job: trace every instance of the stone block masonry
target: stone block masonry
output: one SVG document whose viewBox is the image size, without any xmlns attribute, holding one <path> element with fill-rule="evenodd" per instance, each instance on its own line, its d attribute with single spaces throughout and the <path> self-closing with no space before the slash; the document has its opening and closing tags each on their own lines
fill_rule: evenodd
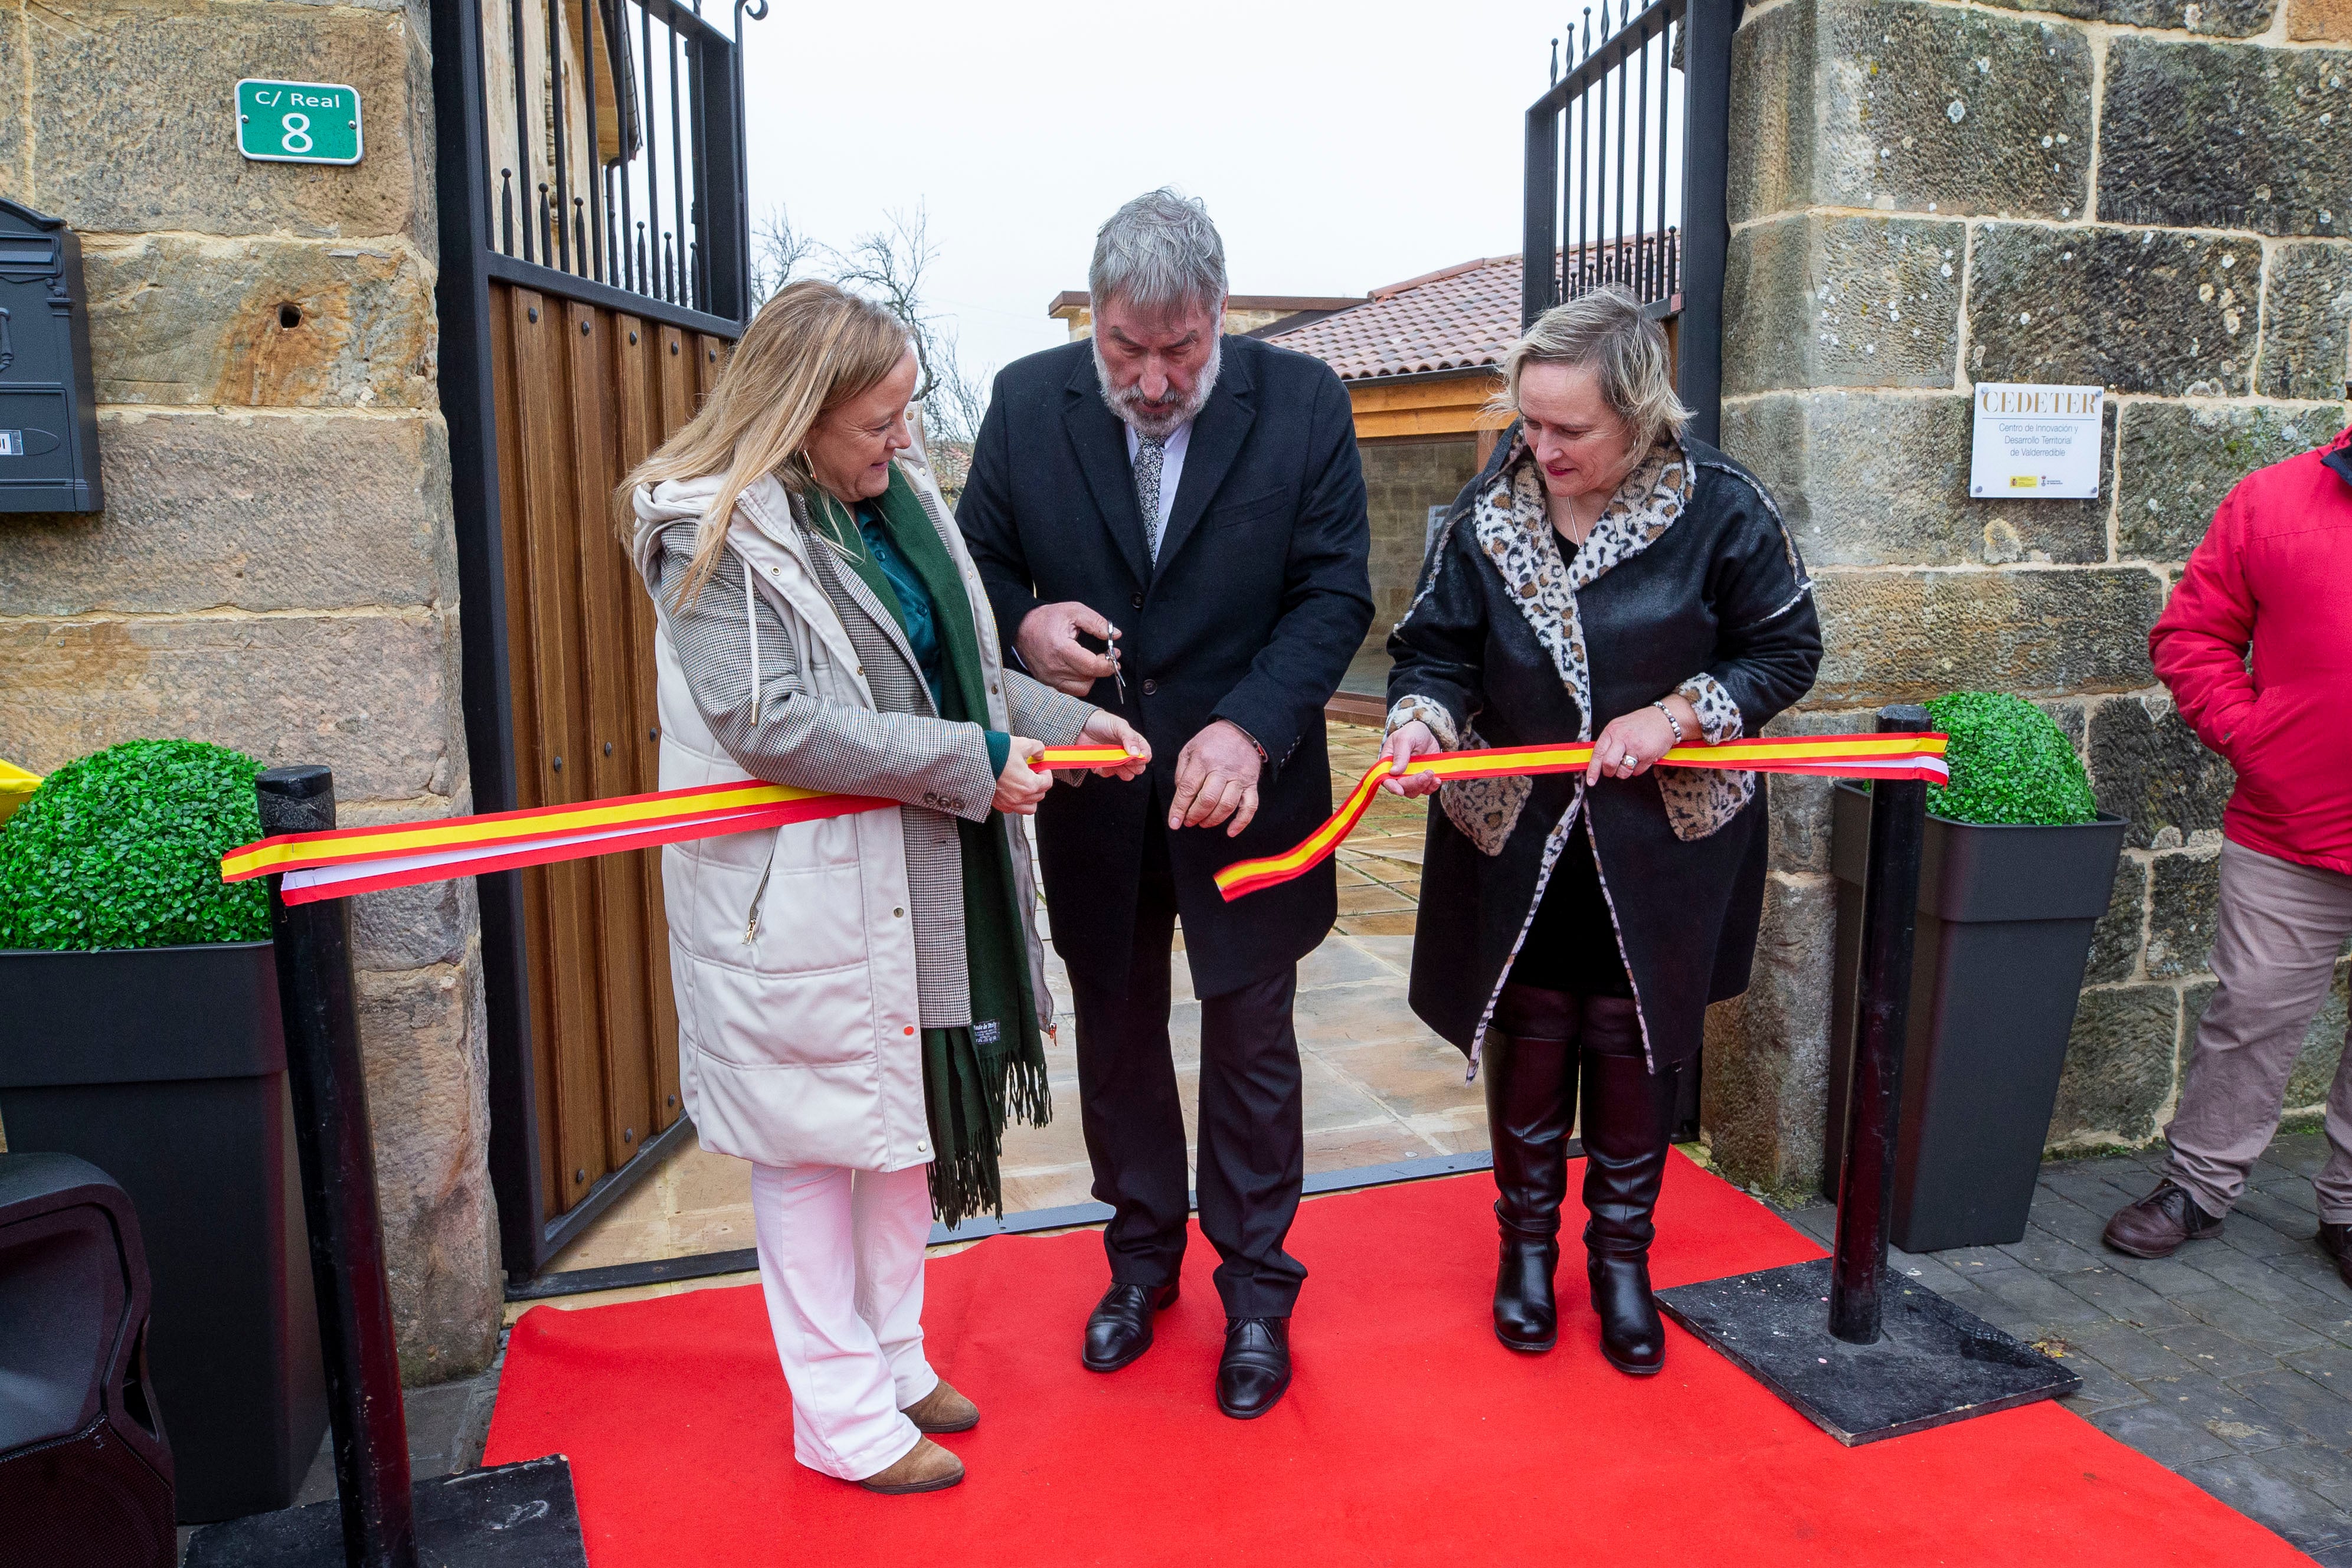
<svg viewBox="0 0 2352 1568">
<path fill-rule="evenodd" d="M 430 51 L 422 6 L 401 0 L 0 0 L 0 57 L 13 68 L 0 121 L 0 193 L 68 220 L 83 238 L 108 509 L 102 516 L 0 517 L 0 756 L 40 771 L 128 737 L 173 736 L 217 741 L 274 763 L 331 765 L 346 824 L 439 816 L 472 810 L 459 698 L 458 612 L 446 433 L 437 404 Z M 502 1307 L 494 1207 L 486 1169 L 486 1036 L 478 925 L 470 883 L 362 897 L 352 907 L 380 1189 L 404 1374 L 419 1384 L 471 1375 L 493 1355 Z M 231 89 L 244 76 L 351 83 L 362 95 L 366 158 L 352 168 L 246 162 L 234 149 Z"/>
<path fill-rule="evenodd" d="M 2170 1114 L 2210 978 L 2221 820 L 2233 776 L 2180 721 L 2148 664 L 2147 634 L 2221 498 L 2246 472 L 2329 442 L 2346 424 L 2352 365 L 2352 12 L 2344 0 L 1765 0 L 1748 8 L 1735 43 L 1725 345 L 1724 444 L 1771 486 L 1815 577 L 1829 648 L 1816 690 L 1779 727 L 1794 732 L 1866 727 L 1874 706 L 1968 687 L 2012 691 L 2042 704 L 2081 748 L 2101 805 L 2132 823 L 2112 901 L 2097 927 L 2049 1143 L 2057 1149 L 2149 1143 Z M 1749 993 L 1710 1017 L 1705 1119 L 1722 1168 L 1770 1191 L 1801 1192 L 1820 1180 L 1832 921 L 1827 789 L 1776 780 L 1766 930 Z M 1982 502 L 1969 497 L 1969 394 L 1979 380 L 2099 383 L 2109 392 L 2097 500 Z M 2291 1110 L 2315 1109 L 2343 1043 L 2342 976 L 2289 1091 Z"/>
</svg>

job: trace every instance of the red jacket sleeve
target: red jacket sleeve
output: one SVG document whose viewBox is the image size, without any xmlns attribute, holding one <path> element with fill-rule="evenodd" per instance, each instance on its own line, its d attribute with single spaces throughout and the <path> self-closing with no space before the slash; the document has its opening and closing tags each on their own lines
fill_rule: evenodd
<svg viewBox="0 0 2352 1568">
<path fill-rule="evenodd" d="M 2235 488 L 2218 509 L 2211 528 L 2191 554 L 2180 580 L 2149 637 L 2150 654 L 2156 672 L 2171 693 L 2180 713 L 2208 747 L 2230 758 L 2232 735 L 2257 695 L 2245 662 L 2253 632 L 2254 599 L 2244 571 L 2244 505 Z"/>
</svg>

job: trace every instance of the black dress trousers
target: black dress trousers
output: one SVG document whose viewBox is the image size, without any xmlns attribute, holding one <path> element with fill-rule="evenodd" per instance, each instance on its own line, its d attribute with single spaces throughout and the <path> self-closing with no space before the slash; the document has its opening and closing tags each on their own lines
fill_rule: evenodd
<svg viewBox="0 0 2352 1568">
<path fill-rule="evenodd" d="M 1072 970 L 1083 1130 L 1094 1174 L 1093 1197 L 1116 1210 L 1104 1233 L 1113 1283 L 1157 1286 L 1176 1281 L 1185 1244 L 1188 1201 L 1186 1137 L 1171 1040 L 1171 946 L 1177 914 L 1161 803 L 1147 821 L 1131 965 L 1123 985 L 1103 985 Z M 1292 1017 L 1297 983 L 1296 965 L 1240 989 L 1202 999 L 1197 1185 L 1202 1228 L 1222 1258 L 1214 1277 L 1228 1317 L 1287 1318 L 1307 1270 L 1283 1248 L 1300 1199 L 1304 1167 L 1302 1075 Z"/>
</svg>

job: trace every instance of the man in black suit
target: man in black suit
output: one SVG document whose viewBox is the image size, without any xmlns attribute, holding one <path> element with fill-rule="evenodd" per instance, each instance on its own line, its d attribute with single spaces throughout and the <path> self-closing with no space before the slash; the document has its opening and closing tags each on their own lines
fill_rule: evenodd
<svg viewBox="0 0 2352 1568">
<path fill-rule="evenodd" d="M 1215 1276 L 1229 1322 L 1216 1387 L 1223 1411 L 1245 1419 L 1271 1408 L 1289 1384 L 1288 1318 L 1307 1270 L 1283 1249 L 1304 1177 L 1301 1079 L 1292 1017 L 1297 961 L 1327 936 L 1337 912 L 1332 866 L 1226 905 L 1211 879 L 1225 863 L 1292 848 L 1332 810 L 1322 713 L 1370 623 L 1368 512 L 1346 390 L 1320 361 L 1221 333 L 1226 288 L 1222 243 L 1200 203 L 1160 190 L 1129 202 L 1100 230 L 1089 275 L 1094 338 L 1017 361 L 998 377 L 957 515 L 1013 656 L 1042 680 L 1122 714 L 1150 740 L 1154 759 L 1142 778 L 1054 789 L 1035 819 L 1055 942 L 1073 978 L 1082 1118 L 1098 1198 L 1116 1209 L 1105 1233 L 1112 1281 L 1085 1329 L 1084 1364 L 1114 1372 L 1149 1349 L 1154 1313 L 1175 1300 L 1188 1214 L 1185 1135 L 1169 1036 L 1171 937 L 1180 917 L 1202 1018 L 1198 1182 L 1201 1225 L 1223 1260 Z"/>
</svg>

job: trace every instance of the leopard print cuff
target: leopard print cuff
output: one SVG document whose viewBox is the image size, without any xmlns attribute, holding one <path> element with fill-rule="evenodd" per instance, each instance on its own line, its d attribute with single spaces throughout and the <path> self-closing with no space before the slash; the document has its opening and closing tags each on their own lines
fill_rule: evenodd
<svg viewBox="0 0 2352 1568">
<path fill-rule="evenodd" d="M 1444 751 L 1459 749 L 1459 733 L 1453 719 L 1441 704 L 1429 697 L 1412 695 L 1399 700 L 1391 708 L 1387 717 L 1384 734 L 1392 734 L 1405 724 L 1418 719 L 1428 727 Z"/>
<path fill-rule="evenodd" d="M 1699 722 L 1701 734 L 1706 744 L 1717 745 L 1741 736 L 1745 726 L 1739 708 L 1726 688 L 1712 675 L 1702 672 L 1682 684 L 1675 691 L 1692 704 Z"/>
</svg>

